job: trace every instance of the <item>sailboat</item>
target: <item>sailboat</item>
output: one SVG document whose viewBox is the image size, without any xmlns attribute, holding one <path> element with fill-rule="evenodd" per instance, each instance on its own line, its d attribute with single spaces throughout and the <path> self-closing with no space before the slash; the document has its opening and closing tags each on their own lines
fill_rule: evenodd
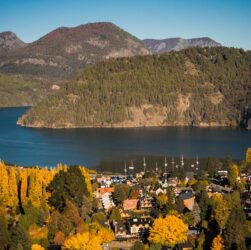
<svg viewBox="0 0 251 250">
<path fill-rule="evenodd" d="M 130 170 L 134 170 L 133 160 L 132 162 L 131 160 L 131 165 L 129 167 Z"/>
</svg>

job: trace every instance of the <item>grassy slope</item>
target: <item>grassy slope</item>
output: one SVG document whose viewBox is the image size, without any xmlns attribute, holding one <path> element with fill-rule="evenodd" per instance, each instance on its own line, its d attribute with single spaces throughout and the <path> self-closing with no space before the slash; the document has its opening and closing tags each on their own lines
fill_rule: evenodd
<svg viewBox="0 0 251 250">
<path fill-rule="evenodd" d="M 36 103 L 42 99 L 45 95 L 46 91 L 46 87 L 42 84 L 37 82 L 37 81 L 26 80 L 22 77 L 18 76 L 12 76 L 8 75 L 0 74 L 0 107 L 5 107 L 26 106 L 30 106 Z"/>
</svg>

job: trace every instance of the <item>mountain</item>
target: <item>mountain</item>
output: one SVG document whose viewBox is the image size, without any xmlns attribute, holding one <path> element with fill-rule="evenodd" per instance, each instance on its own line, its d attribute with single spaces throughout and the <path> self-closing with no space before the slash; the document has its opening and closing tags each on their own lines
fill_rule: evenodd
<svg viewBox="0 0 251 250">
<path fill-rule="evenodd" d="M 31 75 L 46 79 L 50 79 L 55 83 L 64 81 L 70 78 L 79 71 L 91 64 L 113 57 L 128 57 L 138 55 L 145 55 L 151 53 L 144 46 L 140 40 L 111 23 L 103 22 L 98 23 L 92 23 L 72 28 L 61 27 L 47 34 L 38 40 L 18 49 L 11 50 L 7 53 L 0 55 L 0 72 L 5 73 L 12 74 Z"/>
<path fill-rule="evenodd" d="M 4 32 L 0 33 L 0 54 L 16 49 L 21 48 L 23 48 L 26 44 L 17 37 L 15 33 L 8 31 L 6 32 Z"/>
<path fill-rule="evenodd" d="M 251 104 L 251 52 L 239 49 L 220 47 L 212 48 L 191 48 L 177 52 L 163 54 L 112 59 L 98 63 L 83 70 L 80 74 L 57 91 L 50 95 L 32 108 L 18 120 L 18 124 L 29 127 L 66 128 L 81 127 L 129 127 L 183 125 L 204 126 L 237 126 L 243 124 L 243 115 L 247 113 L 247 109 Z"/>
<path fill-rule="evenodd" d="M 207 37 L 204 37 L 200 38 L 185 39 L 181 38 L 170 38 L 161 40 L 153 39 L 147 39 L 143 40 L 143 41 L 145 45 L 153 54 L 173 51 L 177 51 L 191 47 L 216 47 L 221 46 L 221 44 Z"/>
</svg>

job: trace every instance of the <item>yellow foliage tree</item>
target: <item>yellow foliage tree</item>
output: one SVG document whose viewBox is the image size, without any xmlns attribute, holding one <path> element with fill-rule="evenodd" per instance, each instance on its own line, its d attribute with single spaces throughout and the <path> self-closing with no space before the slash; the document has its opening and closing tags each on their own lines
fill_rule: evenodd
<svg viewBox="0 0 251 250">
<path fill-rule="evenodd" d="M 115 235 L 114 235 L 113 231 L 109 230 L 111 229 L 105 228 L 101 228 L 98 232 L 98 234 L 97 234 L 102 244 L 103 243 L 109 242 L 115 239 Z"/>
<path fill-rule="evenodd" d="M 235 165 L 232 165 L 228 174 L 228 177 L 229 183 L 232 187 L 233 186 L 237 183 L 237 179 L 239 175 L 239 171 L 238 166 L 234 164 Z"/>
<path fill-rule="evenodd" d="M 89 173 L 87 169 L 84 167 L 80 167 L 80 169 L 82 173 L 85 178 L 85 182 L 87 187 L 87 189 L 90 195 L 90 198 L 92 198 L 93 190 L 92 191 L 92 186 Z"/>
<path fill-rule="evenodd" d="M 230 209 L 228 201 L 221 195 L 220 194 L 217 194 L 213 195 L 211 199 L 212 199 L 213 211 L 213 215 L 217 223 L 221 231 L 224 228 L 230 213 Z"/>
<path fill-rule="evenodd" d="M 37 169 L 39 168 L 32 168 L 34 169 L 30 169 L 29 180 L 29 185 L 28 189 L 29 199 L 33 205 L 34 206 L 38 208 L 42 207 L 41 206 L 42 190 L 42 181 L 41 172 L 42 170 Z"/>
<path fill-rule="evenodd" d="M 217 235 L 213 240 L 211 248 L 211 250 L 224 250 L 224 243 L 222 237 L 219 235 Z"/>
<path fill-rule="evenodd" d="M 168 200 L 168 196 L 164 194 L 161 194 L 157 196 L 156 199 L 157 203 L 161 208 L 167 204 Z"/>
<path fill-rule="evenodd" d="M 1 205 L 5 206 L 8 205 L 9 197 L 9 191 L 8 176 L 8 172 L 6 166 L 4 162 L 0 162 L 0 205 Z"/>
<path fill-rule="evenodd" d="M 101 242 L 98 236 L 93 235 L 88 232 L 81 234 L 77 234 L 72 236 L 65 240 L 65 241 L 62 248 L 64 250 L 101 250 Z"/>
<path fill-rule="evenodd" d="M 34 224 L 30 226 L 28 231 L 29 235 L 32 240 L 37 239 L 47 239 L 48 237 L 48 228 L 44 226 L 45 227 L 40 227 L 35 224 Z"/>
<path fill-rule="evenodd" d="M 251 148 L 248 148 L 246 152 L 246 161 L 247 163 L 251 163 Z"/>
<path fill-rule="evenodd" d="M 28 202 L 28 196 L 27 198 L 28 192 L 28 173 L 27 169 L 22 169 L 20 173 L 20 182 L 21 180 L 20 191 L 21 201 L 22 207 L 26 207 L 26 206 Z"/>
<path fill-rule="evenodd" d="M 32 249 L 30 250 L 45 250 L 41 245 L 37 244 L 33 244 L 32 247 Z"/>
<path fill-rule="evenodd" d="M 9 190 L 9 198 L 8 205 L 13 208 L 15 209 L 17 207 L 18 203 L 18 198 L 17 181 L 16 176 L 15 169 L 14 167 L 10 167 L 9 170 L 8 182 Z"/>
<path fill-rule="evenodd" d="M 168 246 L 172 247 L 177 244 L 180 243 L 184 242 L 188 239 L 186 234 L 188 230 L 187 226 L 185 225 L 183 221 L 176 216 L 174 215 L 168 215 L 163 219 L 164 218 L 159 218 L 155 220 L 153 226 L 150 231 L 150 235 L 148 239 L 151 243 L 160 244 L 164 246 Z"/>
</svg>

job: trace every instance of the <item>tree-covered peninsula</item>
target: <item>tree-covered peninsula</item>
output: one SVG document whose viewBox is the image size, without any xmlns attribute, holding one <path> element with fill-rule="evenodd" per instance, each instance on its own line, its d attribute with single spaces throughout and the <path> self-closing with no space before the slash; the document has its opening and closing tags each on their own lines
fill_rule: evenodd
<svg viewBox="0 0 251 250">
<path fill-rule="evenodd" d="M 158 55 L 139 56 L 130 58 L 118 58 L 99 63 L 84 70 L 72 80 L 64 85 L 61 89 L 48 96 L 19 119 L 18 123 L 23 126 L 32 127 L 64 128 L 81 127 L 131 127 L 154 126 L 183 125 L 206 126 L 231 126 L 248 125 L 251 101 L 251 52 L 233 48 L 217 47 L 215 48 L 191 48 L 181 51 Z"/>
</svg>

